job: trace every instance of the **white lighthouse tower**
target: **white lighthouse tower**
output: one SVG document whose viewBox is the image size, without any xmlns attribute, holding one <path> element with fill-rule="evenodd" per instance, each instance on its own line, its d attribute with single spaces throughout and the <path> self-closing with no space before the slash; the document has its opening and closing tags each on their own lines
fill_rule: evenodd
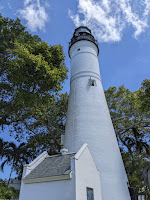
<svg viewBox="0 0 150 200">
<path fill-rule="evenodd" d="M 68 149 L 70 153 L 71 152 L 77 152 L 84 143 L 87 143 L 91 152 L 93 158 L 99 171 L 100 177 L 100 182 L 102 194 L 102 200 L 130 200 L 130 196 L 128 191 L 127 178 L 119 148 L 114 130 L 107 105 L 105 98 L 100 75 L 98 58 L 99 50 L 97 43 L 91 32 L 91 30 L 86 27 L 82 26 L 75 30 L 69 46 L 69 55 L 71 59 L 71 70 L 70 91 L 68 109 L 66 128 L 65 132 L 64 147 Z"/>
</svg>

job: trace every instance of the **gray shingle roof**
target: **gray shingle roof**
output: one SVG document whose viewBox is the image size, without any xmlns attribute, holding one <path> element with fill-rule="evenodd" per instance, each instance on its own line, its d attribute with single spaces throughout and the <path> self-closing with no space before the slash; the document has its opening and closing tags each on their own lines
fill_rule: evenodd
<svg viewBox="0 0 150 200">
<path fill-rule="evenodd" d="M 62 156 L 62 155 L 51 156 L 46 158 L 36 167 L 24 178 L 27 179 L 31 179 L 40 178 L 56 176 L 67 174 L 69 174 L 70 171 L 68 170 L 71 170 L 71 163 L 70 158 L 74 156 L 76 154 L 74 153 L 70 154 L 67 154 Z"/>
</svg>

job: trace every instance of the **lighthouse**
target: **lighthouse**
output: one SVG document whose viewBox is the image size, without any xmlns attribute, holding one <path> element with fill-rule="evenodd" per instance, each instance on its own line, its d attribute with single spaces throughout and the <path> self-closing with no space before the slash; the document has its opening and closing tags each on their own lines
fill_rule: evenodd
<svg viewBox="0 0 150 200">
<path fill-rule="evenodd" d="M 102 196 L 102 200 L 130 200 L 130 197 L 128 189 L 128 181 L 124 166 L 118 145 L 116 137 L 110 115 L 104 93 L 100 74 L 98 56 L 99 52 L 99 48 L 97 42 L 92 34 L 90 29 L 86 27 L 82 26 L 75 30 L 69 46 L 69 51 L 68 51 L 71 61 L 71 70 L 70 89 L 69 100 L 65 133 L 64 142 L 64 147 L 70 151 L 68 152 L 77 152 L 85 142 L 88 146 L 94 161 L 99 172 L 100 180 L 100 184 Z"/>
<path fill-rule="evenodd" d="M 89 28 L 82 26 L 75 30 L 69 46 L 69 51 L 68 51 L 71 61 L 71 70 L 70 89 L 65 136 L 62 142 L 63 142 L 64 148 L 56 155 L 49 155 L 46 151 L 42 153 L 29 164 L 24 165 L 19 200 L 61 200 L 130 200 L 130 197 L 128 189 L 128 181 L 116 137 L 107 105 L 103 89 L 100 75 L 98 58 L 99 48 L 97 43 Z"/>
</svg>

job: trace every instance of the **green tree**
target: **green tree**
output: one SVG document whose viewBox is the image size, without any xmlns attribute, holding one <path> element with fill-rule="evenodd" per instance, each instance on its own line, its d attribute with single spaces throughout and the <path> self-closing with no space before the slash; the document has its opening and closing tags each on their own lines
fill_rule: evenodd
<svg viewBox="0 0 150 200">
<path fill-rule="evenodd" d="M 8 188 L 6 184 L 5 185 L 4 181 L 1 181 L 0 184 L 0 199 L 17 199 L 19 196 L 19 191 L 18 191 L 14 188 L 12 187 Z"/>
<path fill-rule="evenodd" d="M 149 114 L 150 112 L 150 79 L 145 79 L 142 83 L 142 87 L 138 90 L 137 95 L 138 93 L 138 99 L 140 103 L 140 110 L 145 113 L 145 112 Z"/>
<path fill-rule="evenodd" d="M 65 95 L 60 95 L 59 92 L 61 91 L 63 82 L 67 77 L 67 68 L 64 63 L 64 56 L 62 47 L 59 45 L 51 46 L 44 42 L 37 36 L 33 36 L 26 31 L 24 26 L 22 26 L 19 19 L 15 20 L 4 18 L 0 15 L 0 89 L 0 125 L 3 131 L 7 127 L 12 135 L 19 141 L 23 139 L 29 139 L 30 135 L 43 134 L 48 133 L 52 135 L 54 131 L 54 123 L 59 120 L 54 120 L 56 116 L 53 108 L 61 101 L 65 99 Z M 57 143 L 57 141 L 53 139 L 50 143 Z M 60 123 L 58 124 L 64 123 L 64 119 Z"/>
<path fill-rule="evenodd" d="M 56 152 L 61 148 L 60 143 L 60 135 L 64 132 L 64 128 L 68 95 L 66 94 L 60 94 L 64 81 L 67 77 L 68 70 L 64 63 L 65 56 L 64 55 L 62 46 L 58 45 L 52 46 L 43 41 L 37 36 L 29 34 L 24 26 L 22 26 L 19 19 L 14 20 L 5 18 L 0 15 L 0 92 L 0 125 L 3 132 L 6 127 L 10 134 L 19 142 L 23 141 L 27 144 L 22 143 L 18 146 L 14 143 L 5 142 L 0 138 L 0 157 L 4 159 L 1 165 L 2 171 L 6 163 L 11 165 L 11 171 L 16 170 L 19 175 L 22 168 L 22 164 L 29 162 L 32 155 L 36 156 L 43 150 L 48 150 L 51 154 Z M 25 151 L 27 154 L 25 157 Z"/>
<path fill-rule="evenodd" d="M 50 155 L 59 153 L 59 151 L 61 148 L 61 134 L 64 134 L 65 130 L 66 115 L 67 111 L 68 99 L 68 95 L 66 92 L 65 94 L 61 94 L 58 98 L 53 99 L 50 104 L 46 105 L 43 109 L 39 110 L 36 110 L 35 116 L 36 120 L 36 123 L 31 123 L 29 128 L 33 134 L 28 138 L 28 145 L 32 150 L 32 151 L 36 152 L 36 155 L 46 150 Z"/>
<path fill-rule="evenodd" d="M 144 172 L 150 164 L 149 156 L 150 150 L 150 145 L 149 147 L 150 141 L 150 79 L 145 79 L 142 84 L 142 87 L 138 91 L 132 92 L 127 89 L 123 86 L 118 88 L 114 87 L 111 87 L 107 90 L 105 92 L 106 97 L 111 116 L 114 127 L 123 158 L 127 172 L 129 180 L 131 186 L 137 187 L 137 188 L 145 186 L 149 187 L 147 179 L 148 178 L 144 178 Z"/>
</svg>

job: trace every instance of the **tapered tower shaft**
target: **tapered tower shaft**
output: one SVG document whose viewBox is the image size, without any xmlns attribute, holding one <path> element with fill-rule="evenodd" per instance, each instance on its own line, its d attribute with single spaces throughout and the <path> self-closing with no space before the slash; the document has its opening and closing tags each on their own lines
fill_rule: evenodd
<svg viewBox="0 0 150 200">
<path fill-rule="evenodd" d="M 77 152 L 81 146 L 85 143 L 87 143 L 100 174 L 102 196 L 102 200 L 130 200 L 127 184 L 127 178 L 126 174 L 119 149 L 116 137 L 110 116 L 102 86 L 99 68 L 98 56 L 99 50 L 98 46 L 90 30 L 86 27 L 78 27 L 75 31 L 70 43 L 69 51 L 69 55 L 71 59 L 71 70 L 70 91 L 65 136 L 64 146 L 71 152 Z"/>
</svg>

